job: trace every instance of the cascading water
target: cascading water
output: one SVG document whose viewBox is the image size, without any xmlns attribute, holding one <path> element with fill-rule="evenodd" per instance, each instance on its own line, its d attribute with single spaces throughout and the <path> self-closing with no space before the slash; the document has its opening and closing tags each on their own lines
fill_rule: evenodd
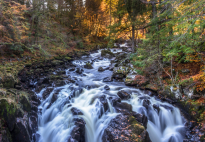
<svg viewBox="0 0 205 142">
<path fill-rule="evenodd" d="M 117 93 L 120 89 L 132 91 L 132 95 L 131 99 L 125 101 L 133 106 L 133 111 L 146 115 L 148 118 L 147 130 L 152 141 L 155 142 L 182 142 L 184 135 L 183 136 L 184 128 L 182 118 L 180 114 L 179 109 L 167 103 L 163 103 L 158 100 L 143 93 L 142 91 L 125 86 L 123 82 L 112 82 L 106 83 L 101 80 L 106 77 L 112 75 L 112 71 L 106 70 L 103 72 L 98 72 L 97 70 L 99 66 L 105 67 L 109 66 L 111 60 L 105 59 L 101 60 L 95 60 L 93 64 L 93 69 L 83 69 L 85 70 L 83 75 L 80 75 L 74 72 L 69 72 L 67 69 L 67 74 L 77 79 L 76 84 L 70 83 L 64 86 L 55 88 L 46 99 L 42 101 L 41 105 L 39 106 L 38 129 L 39 139 L 36 141 L 41 142 L 66 142 L 70 138 L 72 130 L 74 129 L 75 125 L 74 119 L 79 118 L 83 119 L 86 123 L 85 128 L 85 138 L 86 142 L 102 142 L 102 135 L 105 129 L 108 125 L 110 121 L 116 117 L 120 113 L 117 113 L 108 98 L 110 94 L 111 95 L 117 95 Z M 80 67 L 85 64 L 85 62 L 95 59 L 100 56 L 100 49 L 97 53 L 91 54 L 91 57 L 85 57 L 81 60 L 75 61 L 72 63 Z M 99 99 L 99 98 L 105 94 L 105 98 L 108 102 L 109 109 L 105 112 L 103 105 Z M 107 85 L 111 88 L 109 91 L 105 90 L 103 87 Z M 47 89 L 43 89 L 37 96 L 42 97 L 43 92 Z M 150 102 L 146 108 L 144 101 Z M 78 113 L 74 115 L 73 111 L 74 107 Z M 56 97 L 55 101 L 52 100 Z"/>
</svg>

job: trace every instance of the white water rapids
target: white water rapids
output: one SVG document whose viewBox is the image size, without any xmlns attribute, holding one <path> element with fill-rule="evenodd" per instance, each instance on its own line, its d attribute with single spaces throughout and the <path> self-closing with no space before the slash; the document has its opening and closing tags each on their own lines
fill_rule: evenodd
<svg viewBox="0 0 205 142">
<path fill-rule="evenodd" d="M 37 132 L 40 136 L 38 142 L 67 142 L 75 125 L 73 121 L 74 118 L 82 118 L 86 122 L 85 135 L 86 142 L 101 142 L 104 130 L 108 125 L 110 121 L 118 115 L 115 110 L 108 98 L 111 95 L 116 95 L 117 97 L 117 92 L 121 90 L 132 92 L 131 99 L 125 101 L 133 106 L 133 111 L 146 115 L 148 118 L 147 130 L 152 141 L 153 142 L 182 142 L 184 137 L 184 126 L 182 118 L 179 109 L 167 103 L 163 103 L 153 97 L 147 95 L 140 90 L 125 86 L 123 82 L 102 82 L 103 78 L 107 77 L 112 75 L 112 71 L 106 70 L 103 72 L 98 72 L 98 67 L 108 67 L 111 61 L 107 59 L 102 60 L 98 60 L 93 63 L 93 69 L 84 69 L 84 74 L 87 76 L 80 75 L 73 72 L 69 72 L 67 69 L 67 75 L 70 75 L 76 77 L 78 81 L 78 84 L 70 83 L 64 86 L 60 87 L 56 87 L 44 101 L 42 98 L 42 102 L 39 108 L 40 112 L 38 119 L 38 130 Z M 84 65 L 84 61 L 89 61 L 98 57 L 100 57 L 100 52 L 92 54 L 90 57 L 85 57 L 80 60 L 74 61 L 73 64 L 80 66 Z M 98 98 L 103 95 L 106 95 L 108 101 L 109 107 L 108 112 L 102 111 L 102 105 Z M 71 110 L 74 107 L 81 111 L 84 115 L 73 115 Z M 143 105 L 143 96 L 151 102 L 147 110 Z M 58 98 L 55 102 L 51 104 L 52 97 L 56 90 L 60 90 L 58 94 Z M 111 90 L 107 91 L 104 88 L 105 84 L 109 86 Z M 38 97 L 42 97 L 42 93 L 46 90 L 44 89 L 39 93 L 37 95 Z M 155 109 L 153 107 L 154 104 L 159 107 L 159 112 Z M 79 90 L 81 84 L 83 87 L 82 91 Z M 90 90 L 85 86 L 91 86 Z M 72 93 L 75 96 L 71 97 Z"/>
</svg>

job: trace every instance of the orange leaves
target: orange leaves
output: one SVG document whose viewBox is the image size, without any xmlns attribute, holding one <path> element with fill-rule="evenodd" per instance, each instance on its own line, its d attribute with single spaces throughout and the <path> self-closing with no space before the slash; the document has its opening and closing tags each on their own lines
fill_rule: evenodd
<svg viewBox="0 0 205 142">
<path fill-rule="evenodd" d="M 196 85 L 196 90 L 199 91 L 203 91 L 205 88 L 205 72 L 200 72 L 200 73 L 194 76 L 192 76 L 193 80 L 198 83 Z"/>
</svg>

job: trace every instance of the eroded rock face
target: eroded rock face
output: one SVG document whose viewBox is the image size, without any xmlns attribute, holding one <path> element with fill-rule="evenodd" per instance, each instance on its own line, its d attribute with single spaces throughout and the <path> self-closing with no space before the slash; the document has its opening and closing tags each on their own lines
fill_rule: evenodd
<svg viewBox="0 0 205 142">
<path fill-rule="evenodd" d="M 105 130 L 102 137 L 103 141 L 104 142 L 109 142 L 107 141 L 114 142 L 134 142 L 139 141 L 146 142 L 150 142 L 149 136 L 147 132 L 143 126 L 138 122 L 136 120 L 133 116 L 125 115 L 120 114 L 110 122 L 108 126 Z"/>
</svg>

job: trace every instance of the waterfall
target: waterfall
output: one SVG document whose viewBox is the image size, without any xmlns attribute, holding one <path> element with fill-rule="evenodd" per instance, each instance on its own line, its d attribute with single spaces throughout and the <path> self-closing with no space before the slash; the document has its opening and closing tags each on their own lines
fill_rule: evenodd
<svg viewBox="0 0 205 142">
<path fill-rule="evenodd" d="M 124 101 L 132 105 L 133 111 L 146 115 L 148 119 L 147 130 L 152 141 L 153 142 L 182 142 L 184 137 L 184 127 L 181 115 L 179 109 L 167 103 L 160 102 L 153 97 L 148 96 L 141 91 L 140 90 L 125 86 L 123 82 L 113 82 L 107 83 L 102 81 L 103 78 L 108 76 L 112 74 L 112 71 L 106 70 L 103 72 L 97 72 L 99 66 L 106 67 L 110 64 L 110 60 L 106 59 L 101 60 L 96 60 L 93 64 L 94 69 L 84 69 L 84 75 L 80 75 L 74 72 L 69 72 L 67 68 L 66 73 L 76 78 L 77 78 L 77 84 L 69 83 L 64 86 L 58 87 L 55 88 L 46 99 L 41 99 L 42 101 L 41 105 L 38 107 L 39 111 L 38 124 L 38 130 L 39 138 L 38 142 L 67 142 L 71 135 L 72 131 L 75 127 L 74 119 L 79 118 L 85 120 L 85 142 L 101 142 L 103 133 L 106 128 L 111 120 L 115 118 L 118 114 L 112 104 L 108 98 L 110 95 L 117 96 L 117 92 L 123 88 L 123 90 L 128 90 L 132 92 L 131 99 Z M 89 57 L 85 57 L 81 60 L 77 60 L 72 63 L 81 68 L 87 62 L 100 56 L 100 49 L 99 52 L 93 54 Z M 108 110 L 104 110 L 102 102 L 101 104 L 100 97 L 104 96 L 108 103 Z M 150 103 L 147 108 L 143 106 L 143 102 L 147 99 Z M 42 97 L 42 93 L 47 89 L 45 87 L 41 92 L 37 94 L 38 97 Z M 110 90 L 108 91 L 104 89 L 105 84 L 109 86 Z M 57 98 L 53 103 L 52 100 L 53 96 L 57 94 Z M 79 114 L 73 114 L 74 107 Z M 160 109 L 156 110 L 152 105 L 155 105 Z M 90 88 L 85 86 L 91 86 Z"/>
</svg>

